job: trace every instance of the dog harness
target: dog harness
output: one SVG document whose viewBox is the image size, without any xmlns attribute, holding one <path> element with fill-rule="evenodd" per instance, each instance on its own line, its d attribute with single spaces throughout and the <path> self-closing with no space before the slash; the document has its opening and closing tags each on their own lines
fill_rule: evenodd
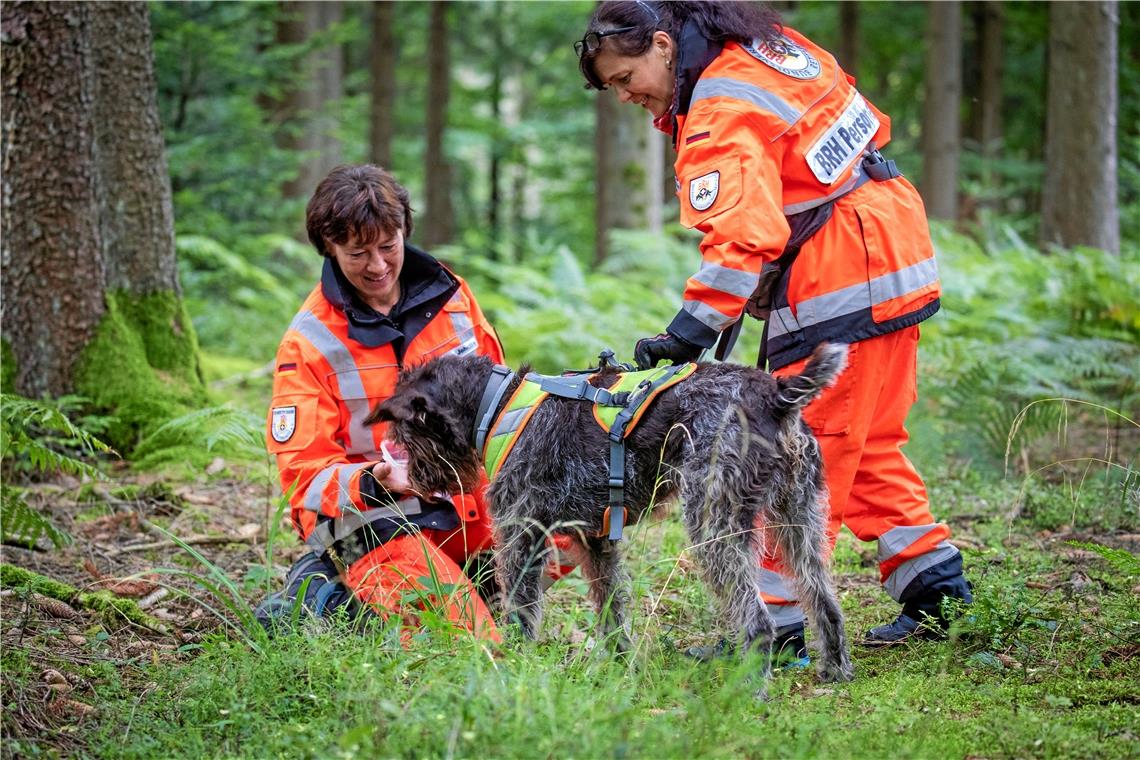
<svg viewBox="0 0 1140 760">
<path fill-rule="evenodd" d="M 614 362 L 612 350 L 602 351 L 598 367 L 556 376 L 528 373 L 492 423 L 495 409 L 516 374 L 507 368 L 496 365 L 483 395 L 476 418 L 475 443 L 482 456 L 485 470 L 489 480 L 495 477 L 523 430 L 543 401 L 550 395 L 591 402 L 594 419 L 608 435 L 610 446 L 608 487 L 609 496 L 603 517 L 603 535 L 614 541 L 621 540 L 626 516 L 624 501 L 626 438 L 641 420 L 650 403 L 663 391 L 691 375 L 697 366 L 694 362 L 635 372 L 630 365 Z M 589 380 L 608 366 L 624 370 L 607 389 L 591 385 Z"/>
</svg>

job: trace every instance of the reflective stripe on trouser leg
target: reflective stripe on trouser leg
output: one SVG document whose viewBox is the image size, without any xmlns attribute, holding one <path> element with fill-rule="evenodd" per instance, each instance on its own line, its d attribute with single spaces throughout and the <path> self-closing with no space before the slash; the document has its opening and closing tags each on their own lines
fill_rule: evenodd
<svg viewBox="0 0 1140 760">
<path fill-rule="evenodd" d="M 761 568 L 760 583 L 761 596 L 774 620 L 777 628 L 803 623 L 806 618 L 798 602 L 797 595 L 789 580 L 773 570 Z"/>
<path fill-rule="evenodd" d="M 473 585 L 457 564 L 437 547 L 431 538 L 432 530 L 421 534 L 398 536 L 373 550 L 351 565 L 346 574 L 346 582 L 360 601 L 369 605 L 380 615 L 386 617 L 393 614 L 414 618 L 418 609 L 429 606 L 460 628 L 470 631 L 478 637 L 501 641 L 492 616 Z M 408 597 L 418 591 L 425 597 L 410 605 Z"/>
<path fill-rule="evenodd" d="M 921 477 L 901 449 L 909 437 L 905 427 L 906 417 L 916 398 L 916 362 L 919 328 L 914 327 L 861 343 L 862 363 L 882 367 L 882 391 L 870 406 L 874 412 L 868 420 L 861 459 L 846 499 L 843 521 L 859 539 L 866 541 L 877 540 L 881 579 L 886 591 L 898 601 L 910 582 L 926 569 L 955 557 L 959 551 L 947 542 L 951 532 L 945 524 L 937 523 L 931 513 L 926 489 Z"/>
<path fill-rule="evenodd" d="M 960 552 L 945 539 L 949 534 L 949 528 L 943 524 L 931 524 L 922 526 L 899 526 L 888 531 L 879 538 L 878 558 L 882 574 L 882 582 L 889 595 L 897 601 L 902 601 L 902 596 L 911 582 L 926 569 L 954 558 Z"/>
</svg>

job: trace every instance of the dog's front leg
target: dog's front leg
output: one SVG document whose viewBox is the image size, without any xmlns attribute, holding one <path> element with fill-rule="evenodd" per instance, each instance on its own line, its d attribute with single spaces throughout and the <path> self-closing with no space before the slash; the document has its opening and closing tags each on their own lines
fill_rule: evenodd
<svg viewBox="0 0 1140 760">
<path fill-rule="evenodd" d="M 631 647 L 627 624 L 626 613 L 630 600 L 630 578 L 622 563 L 618 543 L 605 538 L 592 537 L 587 540 L 587 555 L 582 566 L 583 574 L 589 585 L 589 593 L 597 611 L 600 630 L 618 653 L 627 652 Z"/>
<path fill-rule="evenodd" d="M 509 624 L 518 624 L 523 635 L 532 640 L 537 639 L 542 620 L 542 600 L 541 577 L 546 558 L 545 545 L 545 534 L 537 525 L 520 525 L 517 519 L 496 525 L 496 537 L 499 548 L 496 554 L 496 575 L 503 597 L 505 621 Z"/>
</svg>

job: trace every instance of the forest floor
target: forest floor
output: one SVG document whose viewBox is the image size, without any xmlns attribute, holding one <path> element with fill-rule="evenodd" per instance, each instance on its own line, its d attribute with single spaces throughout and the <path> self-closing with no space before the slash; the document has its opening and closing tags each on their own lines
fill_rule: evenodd
<svg viewBox="0 0 1140 760">
<path fill-rule="evenodd" d="M 276 495 L 256 471 L 232 474 L 220 459 L 209 474 L 175 485 L 122 468 L 106 484 L 42 483 L 27 496 L 75 539 L 67 548 L 31 551 L 4 546 L 3 561 L 85 592 L 108 591 L 138 606 L 107 607 L 73 596 L 68 604 L 8 573 L 0 597 L 4 757 L 48 756 L 135 757 L 392 756 L 439 757 L 885 757 L 1134 757 L 1140 734 L 1140 579 L 1134 568 L 1140 537 L 1135 493 L 1103 506 L 1116 516 L 1079 529 L 1058 515 L 1058 499 L 1028 496 L 1016 483 L 973 484 L 951 476 L 930 483 L 963 553 L 978 600 L 948 641 L 915 643 L 880 651 L 855 646 L 856 681 L 822 685 L 809 670 L 776 675 L 770 702 L 755 702 L 749 663 L 694 664 L 679 653 L 690 644 L 714 640 L 717 633 L 674 515 L 636 530 L 629 547 L 637 591 L 637 653 L 628 661 L 597 655 L 583 581 L 575 573 L 548 592 L 548 618 L 540 644 L 489 647 L 434 629 L 407 648 L 391 645 L 389 636 L 312 631 L 271 640 L 240 626 L 250 607 L 302 551 L 284 524 Z M 852 640 L 898 610 L 879 588 L 873 547 L 844 534 L 835 554 L 835 573 Z"/>
</svg>

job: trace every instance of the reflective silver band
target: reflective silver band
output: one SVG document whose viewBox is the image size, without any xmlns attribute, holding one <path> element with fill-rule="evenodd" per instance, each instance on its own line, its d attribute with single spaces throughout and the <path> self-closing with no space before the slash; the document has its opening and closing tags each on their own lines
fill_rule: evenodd
<svg viewBox="0 0 1140 760">
<path fill-rule="evenodd" d="M 759 585 L 762 592 L 770 596 L 791 602 L 795 602 L 798 598 L 798 594 L 791 588 L 788 581 L 785 577 L 774 571 L 765 568 L 761 568 Z"/>
<path fill-rule="evenodd" d="M 794 316 L 790 307 L 783 307 L 773 311 L 768 327 L 770 338 L 791 333 L 804 328 L 867 309 L 937 282 L 938 274 L 936 261 L 931 257 L 908 267 L 886 274 L 799 302 Z"/>
<path fill-rule="evenodd" d="M 700 301 L 686 300 L 683 304 L 682 309 L 694 318 L 711 329 L 719 333 L 735 322 L 736 318 L 727 316 L 714 308 Z"/>
<path fill-rule="evenodd" d="M 717 97 L 724 97 L 744 101 L 776 116 L 789 125 L 801 119 L 802 113 L 775 94 L 750 83 L 727 77 L 701 78 L 694 89 L 690 103 L 690 110 L 701 100 Z"/>
<path fill-rule="evenodd" d="M 391 507 L 382 507 L 361 511 L 346 512 L 343 516 L 317 524 L 305 543 L 317 553 L 324 553 L 333 542 L 344 539 L 362 527 L 380 519 L 392 519 L 403 520 L 409 515 L 422 513 L 422 506 L 419 500 L 413 496 L 401 500 Z"/>
<path fill-rule="evenodd" d="M 320 512 L 323 501 L 323 493 L 335 473 L 337 477 L 336 506 L 342 511 L 350 508 L 354 508 L 349 487 L 350 479 L 356 471 L 375 464 L 371 462 L 333 464 L 323 469 L 315 476 L 306 490 L 303 501 L 304 509 L 315 512 Z"/>
<path fill-rule="evenodd" d="M 361 375 L 349 349 L 310 310 L 297 314 L 290 327 L 308 340 L 321 354 L 335 373 L 342 400 L 349 412 L 348 440 L 344 442 L 348 454 L 375 453 L 375 448 L 371 431 L 363 422 L 370 412 L 370 402 L 365 391 Z"/>
<path fill-rule="evenodd" d="M 824 196 L 784 206 L 782 211 L 786 217 L 821 206 L 853 191 L 869 181 L 871 177 L 863 170 L 862 159 L 853 165 L 850 177 L 846 180 L 834 191 Z"/>
<path fill-rule="evenodd" d="M 930 551 L 903 563 L 890 574 L 883 584 L 884 588 L 891 597 L 897 601 L 901 601 L 901 597 L 910 583 L 923 571 L 938 564 L 952 559 L 959 554 L 958 549 L 944 540 Z"/>
<path fill-rule="evenodd" d="M 691 278 L 715 290 L 746 299 L 752 295 L 759 281 L 759 274 L 730 268 L 706 261 L 701 264 L 699 271 Z"/>
</svg>

